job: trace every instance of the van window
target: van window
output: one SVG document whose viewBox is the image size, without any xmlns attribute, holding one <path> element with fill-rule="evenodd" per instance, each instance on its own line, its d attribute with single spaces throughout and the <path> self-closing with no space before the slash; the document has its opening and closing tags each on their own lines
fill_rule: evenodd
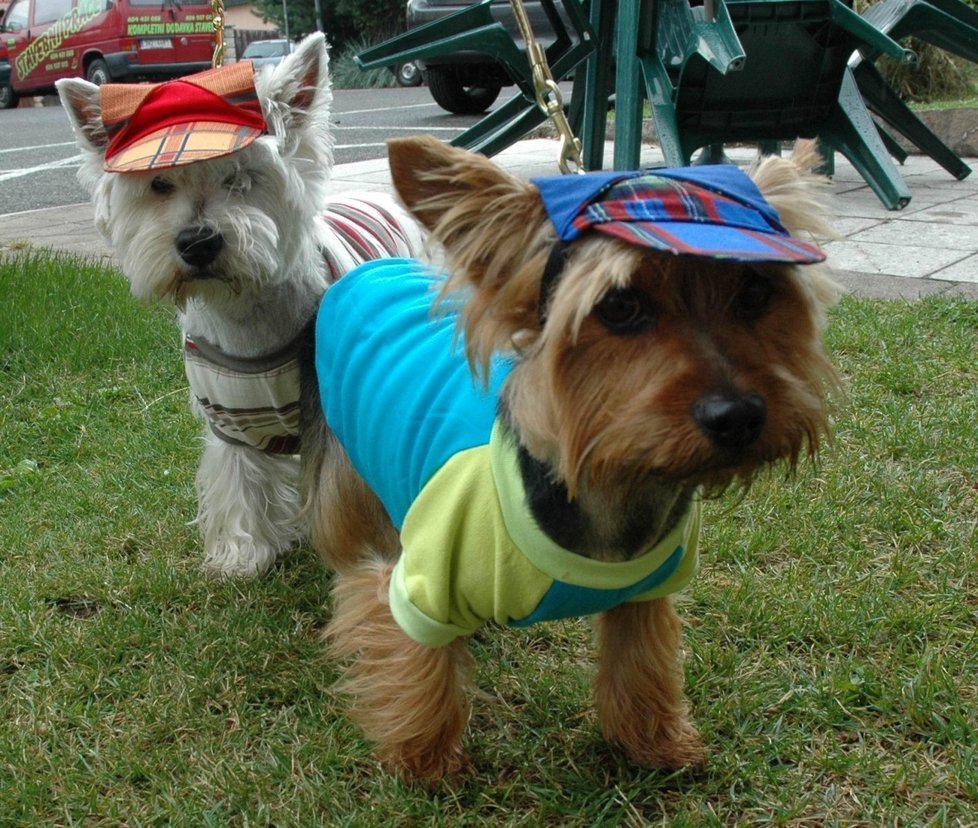
<svg viewBox="0 0 978 828">
<path fill-rule="evenodd" d="M 28 0 L 14 0 L 10 6 L 4 23 L 7 30 L 14 32 L 20 31 L 27 26 L 28 14 Z"/>
<path fill-rule="evenodd" d="M 34 14 L 34 25 L 38 25 L 53 22 L 69 14 L 71 9 L 71 0 L 36 0 Z"/>
</svg>

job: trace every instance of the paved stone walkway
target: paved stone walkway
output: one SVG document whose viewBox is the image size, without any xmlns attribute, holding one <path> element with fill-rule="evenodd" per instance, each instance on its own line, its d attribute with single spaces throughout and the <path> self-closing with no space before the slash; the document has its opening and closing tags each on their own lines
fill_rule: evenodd
<svg viewBox="0 0 978 828">
<path fill-rule="evenodd" d="M 944 294 L 978 300 L 978 172 L 963 181 L 956 181 L 926 156 L 910 156 L 902 170 L 913 198 L 903 211 L 887 211 L 851 165 L 839 156 L 832 184 L 834 224 L 841 237 L 825 244 L 829 259 L 846 289 L 863 296 L 910 299 L 933 294 Z M 107 249 L 94 232 L 91 205 L 78 205 L 0 216 L 0 251 L 28 245 L 65 251 L 85 256 L 109 256 Z M 556 174 L 557 142 L 549 139 L 522 140 L 494 159 L 520 177 Z M 390 177 L 385 158 L 343 165 L 335 168 L 332 189 L 336 192 L 352 190 L 391 190 Z M 728 152 L 738 164 L 749 164 L 754 150 L 734 148 Z M 657 149 L 649 148 L 642 157 L 643 166 L 663 163 Z M 978 169 L 978 158 L 968 163 Z"/>
</svg>

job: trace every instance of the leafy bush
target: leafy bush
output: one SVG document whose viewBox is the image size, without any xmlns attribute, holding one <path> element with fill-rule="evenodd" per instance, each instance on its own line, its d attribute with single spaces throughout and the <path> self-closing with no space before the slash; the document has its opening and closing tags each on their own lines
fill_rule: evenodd
<svg viewBox="0 0 978 828">
<path fill-rule="evenodd" d="M 909 38 L 906 45 L 918 54 L 917 64 L 900 64 L 891 58 L 882 56 L 876 66 L 904 101 L 925 102 L 971 97 L 974 93 L 972 78 L 966 67 L 943 50 L 915 38 Z"/>
<path fill-rule="evenodd" d="M 320 0 L 320 11 L 323 27 L 329 41 L 338 51 L 343 52 L 356 40 L 365 40 L 378 42 L 390 33 L 403 31 L 405 27 L 405 8 L 403 0 Z M 297 36 L 317 30 L 315 0 L 288 0 L 289 31 L 291 36 Z M 285 31 L 282 0 L 255 0 L 255 5 L 266 20 L 274 21 L 281 31 Z"/>
<path fill-rule="evenodd" d="M 333 87 L 339 89 L 370 88 L 382 88 L 396 86 L 396 80 L 392 71 L 386 67 L 364 70 L 355 63 L 354 56 L 387 38 L 380 36 L 374 43 L 363 38 L 352 39 L 339 51 L 334 51 L 331 56 L 330 65 Z"/>
</svg>

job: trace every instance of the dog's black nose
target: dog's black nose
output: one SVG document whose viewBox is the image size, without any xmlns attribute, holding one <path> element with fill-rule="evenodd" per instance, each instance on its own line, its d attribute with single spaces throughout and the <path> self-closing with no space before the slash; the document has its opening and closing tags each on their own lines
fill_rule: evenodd
<svg viewBox="0 0 978 828">
<path fill-rule="evenodd" d="M 766 418 L 766 407 L 763 399 L 756 393 L 740 394 L 713 394 L 701 398 L 694 405 L 693 416 L 700 428 L 716 447 L 727 449 L 745 448 L 757 440 L 763 428 Z"/>
<path fill-rule="evenodd" d="M 223 237 L 211 228 L 199 227 L 180 231 L 176 239 L 176 245 L 181 259 L 189 265 L 196 267 L 202 267 L 212 263 L 223 248 Z"/>
</svg>

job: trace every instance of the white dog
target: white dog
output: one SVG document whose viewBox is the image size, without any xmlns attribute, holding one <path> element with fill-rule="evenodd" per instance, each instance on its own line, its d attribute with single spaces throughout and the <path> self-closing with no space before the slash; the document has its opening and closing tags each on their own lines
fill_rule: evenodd
<svg viewBox="0 0 978 828">
<path fill-rule="evenodd" d="M 193 408 L 208 424 L 197 478 L 198 522 L 204 538 L 205 568 L 218 575 L 262 574 L 300 538 L 298 479 L 298 373 L 295 349 L 328 284 L 365 259 L 419 255 L 424 241 L 418 225 L 389 197 L 380 193 L 328 200 L 325 193 L 332 169 L 332 141 L 328 120 L 331 98 L 324 38 L 313 34 L 279 65 L 256 76 L 248 61 L 162 84 L 96 86 L 78 79 L 59 81 L 58 90 L 85 158 L 78 176 L 93 196 L 97 229 L 111 246 L 135 296 L 172 302 L 178 310 Z"/>
</svg>

